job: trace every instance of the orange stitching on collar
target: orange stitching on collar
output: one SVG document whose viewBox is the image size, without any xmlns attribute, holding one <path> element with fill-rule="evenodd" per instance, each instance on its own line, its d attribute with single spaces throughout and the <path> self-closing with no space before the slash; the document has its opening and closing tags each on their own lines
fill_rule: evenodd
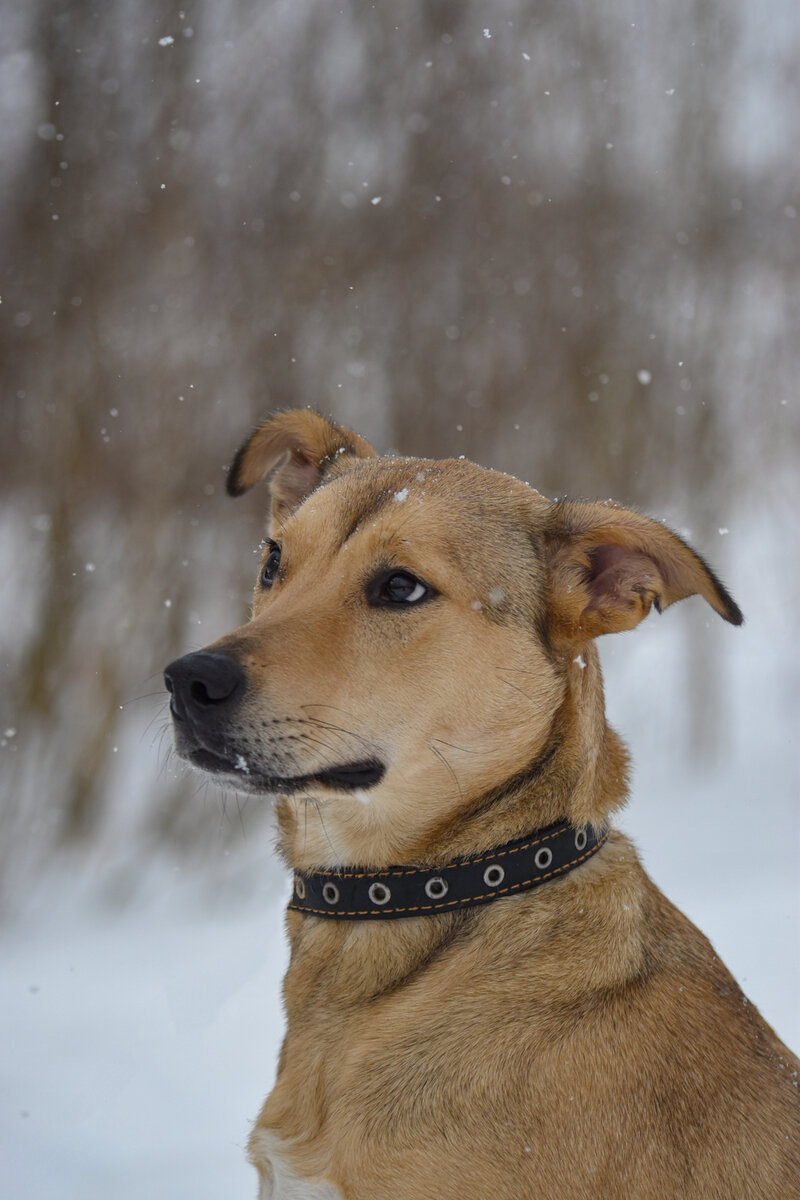
<svg viewBox="0 0 800 1200">
<path fill-rule="evenodd" d="M 611 831 L 609 827 L 592 847 L 582 855 L 565 863 L 546 874 L 476 896 L 429 905 L 422 905 L 390 909 L 395 913 L 406 913 L 425 912 L 468 905 L 479 900 L 489 900 L 506 893 L 521 889 L 534 882 L 540 883 L 577 865 L 597 852 L 606 841 Z M 345 910 L 334 913 L 336 917 L 374 916 L 379 917 L 387 910 Z M 320 915 L 331 918 L 332 910 L 322 910 L 296 906 L 290 902 L 288 910 L 311 915 Z M 515 848 L 520 850 L 538 844 L 535 840 L 524 847 Z M 499 857 L 489 855 L 470 861 L 475 862 L 484 861 L 484 857 Z M 350 878 L 360 878 L 364 875 L 357 875 Z M 552 834 L 547 837 L 556 836 Z"/>
</svg>

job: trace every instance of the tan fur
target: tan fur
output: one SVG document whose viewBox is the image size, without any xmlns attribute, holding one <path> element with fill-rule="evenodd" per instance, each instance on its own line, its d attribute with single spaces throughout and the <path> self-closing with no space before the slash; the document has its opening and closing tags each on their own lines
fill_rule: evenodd
<svg viewBox="0 0 800 1200">
<path fill-rule="evenodd" d="M 275 1085 L 256 1123 L 250 1147 L 266 1196 L 337 1196 L 352 1200 L 479 1200 L 491 1197 L 573 1200 L 787 1200 L 800 1196 L 799 1065 L 747 1001 L 704 937 L 654 888 L 626 837 L 615 831 L 593 860 L 535 891 L 447 915 L 379 923 L 335 922 L 290 912 L 291 963 L 283 987 L 288 1026 Z M 551 503 L 519 481 L 465 462 L 380 458 L 357 436 L 304 412 L 282 414 L 253 435 L 237 454 L 229 485 L 234 495 L 271 473 L 273 539 L 282 544 L 281 573 L 269 590 L 257 586 L 251 621 L 209 648 L 242 664 L 248 689 L 225 736 L 230 756 L 248 764 L 236 781 L 257 792 L 259 774 L 307 775 L 366 755 L 379 757 L 387 773 L 366 795 L 320 783 L 277 801 L 281 852 L 292 869 L 446 863 L 457 855 L 479 852 L 564 817 L 579 825 L 606 819 L 626 798 L 626 750 L 605 719 L 596 635 L 633 627 L 649 610 L 697 593 L 734 625 L 742 617 L 726 590 L 691 549 L 657 523 L 613 504 Z M 439 594 L 403 611 L 368 604 L 365 588 L 379 566 L 412 573 Z"/>
</svg>

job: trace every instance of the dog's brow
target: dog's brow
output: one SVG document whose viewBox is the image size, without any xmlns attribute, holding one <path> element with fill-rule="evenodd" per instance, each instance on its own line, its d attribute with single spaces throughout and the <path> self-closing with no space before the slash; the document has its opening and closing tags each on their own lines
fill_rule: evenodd
<svg viewBox="0 0 800 1200">
<path fill-rule="evenodd" d="M 361 502 L 359 506 L 351 508 L 346 515 L 348 522 L 346 530 L 338 548 L 344 545 L 357 531 L 366 520 L 377 515 L 390 501 L 392 492 L 383 491 L 366 498 L 358 497 Z"/>
</svg>

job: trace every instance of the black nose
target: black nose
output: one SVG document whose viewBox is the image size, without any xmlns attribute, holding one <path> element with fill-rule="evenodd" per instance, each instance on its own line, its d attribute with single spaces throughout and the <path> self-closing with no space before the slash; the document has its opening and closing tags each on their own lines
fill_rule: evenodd
<svg viewBox="0 0 800 1200">
<path fill-rule="evenodd" d="M 231 707 L 244 692 L 245 676 L 237 661 L 226 653 L 210 651 L 199 651 L 182 656 L 168 665 L 164 674 L 165 684 L 172 697 L 170 706 L 174 717 L 178 720 L 185 720 L 190 717 L 197 721 L 222 715 L 223 709 Z"/>
</svg>

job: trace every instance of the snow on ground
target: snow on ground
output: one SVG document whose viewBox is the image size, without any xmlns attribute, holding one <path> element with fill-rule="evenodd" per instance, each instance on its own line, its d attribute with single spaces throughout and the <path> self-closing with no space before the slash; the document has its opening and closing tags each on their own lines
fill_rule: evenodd
<svg viewBox="0 0 800 1200">
<path fill-rule="evenodd" d="M 271 1084 L 281 1037 L 279 985 L 287 959 L 283 936 L 284 896 L 271 893 L 240 910 L 231 905 L 216 911 L 169 890 L 148 904 L 138 903 L 118 913 L 62 903 L 54 891 L 50 917 L 18 926 L 1 939 L 0 1008 L 4 1015 L 0 1054 L 0 1143 L 5 1195 L 32 1200 L 142 1200 L 210 1199 L 256 1196 L 256 1176 L 243 1154 L 248 1130 Z"/>
</svg>

